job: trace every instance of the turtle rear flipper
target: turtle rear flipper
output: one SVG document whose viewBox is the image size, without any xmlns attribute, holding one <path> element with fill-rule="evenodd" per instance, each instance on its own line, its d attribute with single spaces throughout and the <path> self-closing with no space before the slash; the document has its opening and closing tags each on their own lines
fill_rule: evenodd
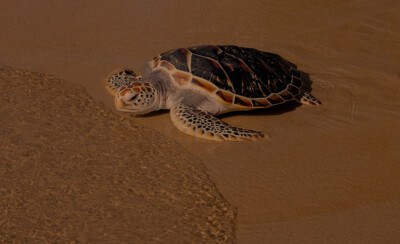
<svg viewBox="0 0 400 244">
<path fill-rule="evenodd" d="M 298 99 L 302 104 L 313 105 L 317 105 L 317 106 L 321 104 L 321 102 L 317 100 L 314 96 L 309 93 L 305 92 L 306 93 L 301 94 Z"/>
<path fill-rule="evenodd" d="M 133 82 L 138 82 L 140 81 L 142 77 L 141 76 L 137 76 L 133 71 L 125 68 L 124 68 L 111 73 L 106 79 L 106 88 L 112 95 L 116 95 L 117 90 L 124 85 L 127 85 Z"/>
<path fill-rule="evenodd" d="M 176 127 L 181 131 L 187 134 L 206 139 L 221 141 L 227 140 L 232 141 L 251 141 L 261 139 L 264 137 L 263 133 L 251 130 L 244 129 L 231 126 L 210 114 L 202 110 L 187 106 L 181 103 L 176 105 L 171 109 L 170 114 L 172 120 Z"/>
</svg>

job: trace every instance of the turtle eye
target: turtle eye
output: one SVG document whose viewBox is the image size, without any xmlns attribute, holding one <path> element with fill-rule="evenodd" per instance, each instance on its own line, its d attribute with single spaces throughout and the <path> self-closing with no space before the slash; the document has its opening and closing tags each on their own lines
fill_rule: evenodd
<svg viewBox="0 0 400 244">
<path fill-rule="evenodd" d="M 138 94 L 134 95 L 131 99 L 130 97 L 129 101 L 134 101 L 138 96 Z"/>
</svg>

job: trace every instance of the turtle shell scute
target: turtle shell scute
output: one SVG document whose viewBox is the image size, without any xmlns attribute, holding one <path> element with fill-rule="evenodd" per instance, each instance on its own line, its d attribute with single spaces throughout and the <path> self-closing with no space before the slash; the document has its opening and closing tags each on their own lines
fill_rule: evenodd
<svg viewBox="0 0 400 244">
<path fill-rule="evenodd" d="M 229 45 L 208 45 L 177 49 L 161 54 L 159 59 L 153 60 L 156 63 L 160 62 L 160 66 L 164 66 L 172 72 L 180 71 L 188 73 L 187 77 L 192 76 L 191 82 L 184 78 L 180 83 L 188 85 L 189 84 L 199 87 L 209 92 L 214 92 L 216 96 L 222 99 L 223 101 L 242 106 L 252 106 L 256 107 L 265 106 L 282 103 L 288 100 L 291 100 L 298 95 L 303 84 L 300 73 L 295 65 L 276 54 L 253 49 Z M 238 99 L 235 95 L 246 98 L 248 100 Z M 258 98 L 265 99 L 257 101 Z"/>
<path fill-rule="evenodd" d="M 189 72 L 188 59 L 189 61 L 189 51 L 183 48 L 175 50 L 174 50 L 166 54 L 161 54 L 161 60 L 165 60 L 166 61 L 172 65 L 177 69 L 183 71 Z"/>
</svg>

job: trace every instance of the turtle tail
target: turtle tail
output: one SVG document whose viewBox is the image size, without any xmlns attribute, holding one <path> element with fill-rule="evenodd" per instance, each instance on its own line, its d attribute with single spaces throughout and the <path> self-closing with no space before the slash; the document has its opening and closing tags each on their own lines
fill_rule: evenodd
<svg viewBox="0 0 400 244">
<path fill-rule="evenodd" d="M 141 76 L 137 76 L 133 71 L 129 69 L 124 68 L 113 72 L 108 76 L 107 77 L 105 81 L 106 85 L 106 89 L 112 94 L 115 95 L 118 89 L 124 85 L 130 84 L 132 82 L 136 82 L 141 80 Z"/>
</svg>

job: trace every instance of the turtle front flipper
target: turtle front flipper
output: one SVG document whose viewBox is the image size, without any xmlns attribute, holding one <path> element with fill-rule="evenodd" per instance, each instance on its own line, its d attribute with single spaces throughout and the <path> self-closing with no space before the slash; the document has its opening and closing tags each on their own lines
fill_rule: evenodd
<svg viewBox="0 0 400 244">
<path fill-rule="evenodd" d="M 209 113 L 196 108 L 187 106 L 183 104 L 177 104 L 171 109 L 170 114 L 172 120 L 176 127 L 181 131 L 187 134 L 206 139 L 221 141 L 225 140 L 234 141 L 251 141 L 261 139 L 264 137 L 263 133 L 251 130 L 233 127 L 226 123 L 215 117 Z"/>
</svg>

